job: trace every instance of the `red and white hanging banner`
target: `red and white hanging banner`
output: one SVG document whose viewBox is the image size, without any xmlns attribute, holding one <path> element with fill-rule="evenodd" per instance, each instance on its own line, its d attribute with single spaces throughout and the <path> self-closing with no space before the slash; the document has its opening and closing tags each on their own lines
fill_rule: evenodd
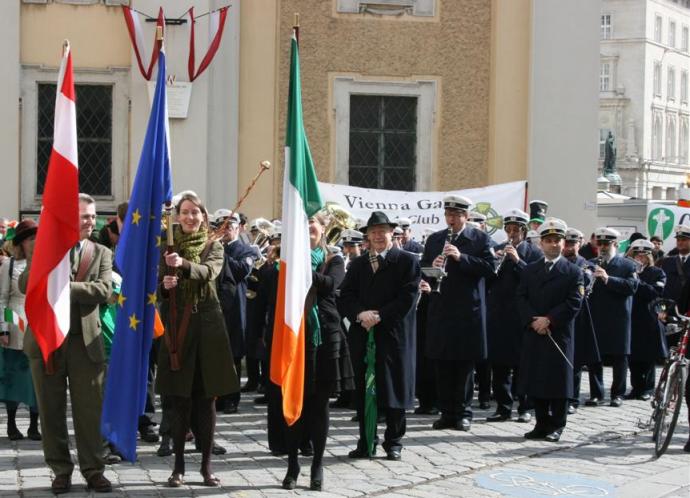
<svg viewBox="0 0 690 498">
<path fill-rule="evenodd" d="M 186 15 L 189 20 L 190 26 L 190 40 L 188 66 L 189 81 L 192 82 L 203 73 L 205 69 L 209 66 L 219 47 L 228 13 L 228 5 L 209 14 L 209 39 L 207 48 L 204 56 L 197 70 L 195 66 L 195 19 L 192 6 L 188 11 Z"/>
<path fill-rule="evenodd" d="M 152 71 L 157 61 L 160 49 L 160 45 L 156 39 L 155 30 L 154 33 L 154 42 L 151 57 L 147 68 L 144 67 L 144 61 L 148 59 L 145 52 L 143 37 L 143 32 L 139 13 L 126 6 L 122 6 L 124 16 L 130 38 L 141 74 L 146 80 L 150 80 L 152 75 Z M 160 26 L 164 31 L 165 27 L 165 21 L 162 6 L 159 10 L 156 26 Z"/>
</svg>

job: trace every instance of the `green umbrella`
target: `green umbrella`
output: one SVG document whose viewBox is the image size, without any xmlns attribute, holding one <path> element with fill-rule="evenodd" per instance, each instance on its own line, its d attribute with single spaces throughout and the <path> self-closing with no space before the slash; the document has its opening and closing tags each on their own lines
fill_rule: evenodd
<svg viewBox="0 0 690 498">
<path fill-rule="evenodd" d="M 364 414 L 365 432 L 367 447 L 367 452 L 370 457 L 374 455 L 376 441 L 377 421 L 378 417 L 377 408 L 376 381 L 375 369 L 376 347 L 374 337 L 374 326 L 368 330 L 366 357 L 367 368 L 365 376 L 365 397 Z"/>
</svg>

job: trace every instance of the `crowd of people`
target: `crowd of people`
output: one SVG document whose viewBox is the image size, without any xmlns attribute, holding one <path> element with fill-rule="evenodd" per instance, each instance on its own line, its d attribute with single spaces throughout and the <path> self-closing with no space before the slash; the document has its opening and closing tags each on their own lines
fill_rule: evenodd
<svg viewBox="0 0 690 498">
<path fill-rule="evenodd" d="M 475 393 L 481 409 L 495 408 L 485 422 L 535 423 L 523 437 L 558 443 L 570 415 L 579 410 L 582 373 L 588 374 L 589 396 L 583 404 L 591 409 L 605 403 L 604 364 L 613 368 L 608 405 L 620 408 L 626 399 L 649 400 L 655 388 L 655 369 L 675 342 L 648 303 L 661 296 L 675 300 L 683 313 L 690 308 L 690 225 L 676 227 L 676 248 L 665 255 L 660 240 L 634 233 L 619 252 L 620 233 L 602 226 L 584 243 L 584 234 L 557 218 L 547 217 L 547 202 L 531 201 L 529 213 L 513 208 L 502 215 L 507 240 L 497 245 L 487 232 L 485 216 L 472 210 L 472 200 L 452 194 L 442 200 L 446 228 L 414 240 L 409 219 L 394 219 L 377 210 L 353 227 L 325 210 L 308 219 L 312 284 L 304 308 L 304 394 L 302 414 L 291 426 L 284 421 L 281 388 L 270 381 L 273 324 L 280 279 L 281 220 L 248 219 L 223 208 L 210 215 L 198 195 L 188 190 L 174 199 L 173 249 L 161 249 L 157 302 L 165 333 L 154 342 L 150 355 L 147 407 L 138 424 L 142 442 L 159 443 L 158 456 L 175 455 L 168 486 L 180 487 L 185 479 L 185 444 L 193 440 L 202 457 L 200 472 L 205 486 L 221 485 L 211 468 L 212 456 L 227 452 L 214 439 L 217 412 L 238 413 L 242 393 L 257 391 L 254 403 L 267 405 L 268 450 L 288 458 L 283 488 L 295 489 L 300 472 L 299 455 L 311 456 L 310 489 L 323 489 L 323 462 L 331 407 L 353 408 L 360 435 L 348 458 L 373 458 L 379 443 L 388 461 L 402 460 L 407 411 L 438 417 L 430 425 L 435 430 L 471 431 Z M 7 408 L 7 436 L 14 441 L 24 438 L 15 421 L 20 403 L 29 409 L 28 439 L 42 440 L 45 460 L 54 475 L 52 490 L 55 494 L 70 492 L 74 463 L 70 457 L 67 427 L 67 388 L 71 399 L 79 468 L 91 490 L 107 492 L 113 488 L 103 473 L 105 465 L 120 462 L 118 450 L 99 435 L 103 388 L 122 282 L 112 260 L 127 213 L 127 203 L 118 206 L 117 215 L 96 233 L 96 203 L 89 195 L 79 194 L 80 242 L 71 252 L 71 323 L 65 342 L 46 362 L 26 320 L 24 300 L 38 225 L 30 218 L 17 223 L 0 217 L 0 398 Z M 372 394 L 377 422 L 386 426 L 381 439 L 370 430 Z M 154 423 L 155 395 L 160 395 L 160 424 Z M 239 386 L 243 370 L 248 380 Z"/>
</svg>

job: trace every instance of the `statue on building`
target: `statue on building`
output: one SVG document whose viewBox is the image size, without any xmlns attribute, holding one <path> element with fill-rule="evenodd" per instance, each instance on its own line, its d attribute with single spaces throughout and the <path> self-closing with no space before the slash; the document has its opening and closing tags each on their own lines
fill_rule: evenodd
<svg viewBox="0 0 690 498">
<path fill-rule="evenodd" d="M 605 152 L 603 168 L 603 173 L 605 176 L 616 173 L 616 159 L 617 151 L 616 146 L 615 139 L 611 131 L 609 131 L 608 136 L 605 143 Z"/>
</svg>

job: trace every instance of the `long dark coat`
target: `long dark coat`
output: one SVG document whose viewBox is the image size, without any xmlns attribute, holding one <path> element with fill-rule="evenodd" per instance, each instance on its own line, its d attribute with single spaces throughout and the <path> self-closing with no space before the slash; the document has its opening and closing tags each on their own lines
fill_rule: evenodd
<svg viewBox="0 0 690 498">
<path fill-rule="evenodd" d="M 649 310 L 649 303 L 663 295 L 666 279 L 664 271 L 660 268 L 648 265 L 639 275 L 639 283 L 638 288 L 633 298 L 631 346 L 630 361 L 655 361 L 668 356 L 668 351 L 664 327 L 654 312 Z"/>
<path fill-rule="evenodd" d="M 506 257 L 495 275 L 488 279 L 487 304 L 487 327 L 488 359 L 492 364 L 510 366 L 517 366 L 520 361 L 520 353 L 523 334 L 524 330 L 519 317 L 516 293 L 522 271 L 528 264 L 539 260 L 544 257 L 542 251 L 536 246 L 523 241 L 517 248 L 519 259 L 517 263 Z M 508 242 L 496 246 L 495 251 L 504 250 Z"/>
<path fill-rule="evenodd" d="M 574 365 L 577 370 L 585 365 L 597 363 L 601 361 L 601 357 L 594 328 L 589 302 L 589 297 L 586 293 L 582 302 L 582 306 L 576 318 L 575 325 L 575 359 Z M 569 260 L 582 270 L 589 265 L 588 261 L 581 256 L 577 255 L 574 260 Z M 583 272 L 584 283 L 585 289 L 589 289 L 592 283 L 593 277 L 590 272 Z"/>
<path fill-rule="evenodd" d="M 367 255 L 361 256 L 352 261 L 341 287 L 338 305 L 342 315 L 347 317 L 351 323 L 349 338 L 353 366 L 358 391 L 363 390 L 367 336 L 368 332 L 356 321 L 360 312 L 368 310 L 378 310 L 382 322 L 375 326 L 376 360 L 376 388 L 379 407 L 409 409 L 414 405 L 416 337 L 415 307 L 421 273 L 417 256 L 397 248 L 391 248 L 374 275 Z"/>
<path fill-rule="evenodd" d="M 633 296 L 638 286 L 638 281 L 635 263 L 629 259 L 618 255 L 602 266 L 609 275 L 608 281 L 605 285 L 601 279 L 596 279 L 589 301 L 599 349 L 602 355 L 630 355 L 631 325 L 631 317 Z M 591 260 L 590 264 L 597 264 L 597 260 Z"/>
<path fill-rule="evenodd" d="M 239 381 L 235 369 L 230 345 L 220 304 L 217 296 L 215 280 L 223 268 L 224 254 L 222 245 L 218 242 L 213 242 L 211 248 L 198 264 L 189 262 L 190 269 L 183 271 L 182 279 L 200 280 L 206 286 L 207 298 L 197 304 L 197 312 L 191 314 L 188 328 L 182 350 L 181 369 L 173 372 L 170 368 L 169 350 L 164 337 L 161 343 L 158 359 L 158 371 L 156 381 L 156 392 L 162 395 L 169 395 L 191 397 L 193 388 L 195 374 L 199 369 L 204 397 L 215 397 L 237 392 L 239 388 Z M 170 305 L 177 306 L 178 328 L 183 316 L 185 306 L 181 292 L 176 292 L 176 303 L 170 303 L 170 294 L 162 289 L 159 297 L 161 304 L 161 317 L 168 333 L 171 318 Z M 165 266 L 163 258 L 159 270 L 159 279 L 165 275 Z"/>
<path fill-rule="evenodd" d="M 218 294 L 230 339 L 231 347 L 235 358 L 242 358 L 246 353 L 247 305 L 247 278 L 252 270 L 254 259 L 254 251 L 252 247 L 237 240 L 224 246 L 224 261 L 223 268 L 217 279 Z"/>
<path fill-rule="evenodd" d="M 548 273 L 545 268 L 545 263 L 543 259 L 527 266 L 523 272 L 517 293 L 520 316 L 525 332 L 522 348 L 518 384 L 519 392 L 538 399 L 558 399 L 571 398 L 573 394 L 573 371 L 548 336 L 538 334 L 529 327 L 534 316 L 547 316 L 551 322 L 551 336 L 572 364 L 574 357 L 574 326 L 575 318 L 580 308 L 584 292 L 584 284 L 582 272 L 578 267 L 561 257 Z"/>
<path fill-rule="evenodd" d="M 680 258 L 677 254 L 664 257 L 657 265 L 664 271 L 666 278 L 666 283 L 664 290 L 663 297 L 674 300 L 678 303 L 685 282 L 690 281 L 690 257 L 687 258 L 685 264 L 680 264 Z"/>
<path fill-rule="evenodd" d="M 481 230 L 466 226 L 452 243 L 458 248 L 461 254 L 459 261 L 448 258 L 446 264 L 447 277 L 443 279 L 440 293 L 432 293 L 429 301 L 427 341 L 425 347 L 428 358 L 439 360 L 466 361 L 481 361 L 487 358 L 486 329 L 485 278 L 494 276 L 495 257 L 491 248 L 489 236 Z M 447 230 L 441 230 L 430 235 L 427 240 L 421 264 L 425 267 L 431 266 L 434 259 L 441 254 L 447 238 Z"/>
</svg>

